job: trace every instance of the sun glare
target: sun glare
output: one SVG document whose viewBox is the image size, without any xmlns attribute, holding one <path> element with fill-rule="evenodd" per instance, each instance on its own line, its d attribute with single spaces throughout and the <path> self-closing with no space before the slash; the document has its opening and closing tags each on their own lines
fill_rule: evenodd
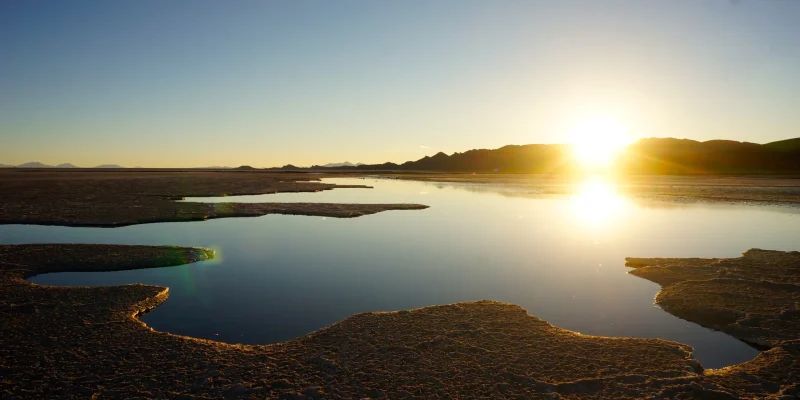
<svg viewBox="0 0 800 400">
<path fill-rule="evenodd" d="M 571 130 L 571 142 L 576 160 L 583 166 L 594 167 L 604 167 L 609 165 L 629 141 L 629 133 L 626 127 L 618 121 L 608 117 L 596 117 L 585 119 L 575 124 Z"/>
<path fill-rule="evenodd" d="M 575 191 L 571 200 L 574 214 L 582 225 L 589 227 L 598 228 L 606 225 L 610 222 L 620 217 L 622 213 L 627 207 L 626 201 L 617 193 L 614 185 L 597 178 L 593 178 L 576 186 Z"/>
</svg>

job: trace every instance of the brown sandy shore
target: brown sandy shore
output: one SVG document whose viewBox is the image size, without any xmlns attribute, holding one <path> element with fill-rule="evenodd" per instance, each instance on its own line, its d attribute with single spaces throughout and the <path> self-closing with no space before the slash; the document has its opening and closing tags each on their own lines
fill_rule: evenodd
<svg viewBox="0 0 800 400">
<path fill-rule="evenodd" d="M 657 339 L 629 339 L 585 336 L 553 326 L 513 305 L 488 301 L 428 307 L 410 311 L 358 314 L 317 332 L 283 343 L 260 346 L 232 345 L 153 331 L 135 317 L 167 299 L 167 288 L 136 284 L 111 287 L 48 287 L 30 283 L 24 279 L 40 273 L 71 271 L 104 271 L 177 265 L 214 257 L 210 250 L 189 248 L 106 245 L 0 245 L 0 398 L 277 398 L 296 399 L 337 398 L 680 398 L 797 398 L 800 352 L 796 331 L 777 330 L 771 348 L 745 364 L 707 372 L 692 358 L 690 346 Z M 769 276 L 779 280 L 796 275 L 797 254 L 773 252 Z M 736 310 L 752 306 L 730 297 L 724 306 Z M 773 307 L 762 311 L 767 318 L 783 318 Z M 691 278 L 692 268 L 687 263 L 679 278 Z M 753 269 L 743 264 L 738 273 L 746 276 Z M 671 279 L 671 286 L 682 284 L 678 279 Z M 773 325 L 765 324 L 761 328 L 769 332 Z"/>
<path fill-rule="evenodd" d="M 319 178 L 310 174 L 276 173 L 241 171 L 94 171 L 0 170 L 0 224 L 29 224 L 75 226 L 114 227 L 145 223 L 199 221 L 215 218 L 260 216 L 270 214 L 308 215 L 349 218 L 390 210 L 414 210 L 428 208 L 420 204 L 332 204 L 310 203 L 199 203 L 173 201 L 186 197 L 202 197 L 262 194 L 284 192 L 309 192 L 346 188 L 356 190 L 369 189 L 369 186 L 345 186 L 314 182 Z"/>
</svg>

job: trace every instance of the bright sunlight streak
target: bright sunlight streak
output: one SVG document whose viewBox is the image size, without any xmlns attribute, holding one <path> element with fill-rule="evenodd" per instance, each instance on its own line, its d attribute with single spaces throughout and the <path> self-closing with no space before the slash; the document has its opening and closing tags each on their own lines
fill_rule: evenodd
<svg viewBox="0 0 800 400">
<path fill-rule="evenodd" d="M 611 220 L 618 218 L 626 207 L 626 202 L 621 195 L 616 192 L 615 188 L 612 184 L 596 178 L 578 185 L 571 201 L 574 214 L 582 225 L 587 225 L 591 227 L 599 227 L 605 225 Z"/>
<path fill-rule="evenodd" d="M 576 123 L 570 131 L 572 144 L 575 158 L 580 164 L 590 167 L 604 167 L 609 165 L 629 141 L 629 133 L 626 127 L 615 119 L 606 117 L 595 117 L 584 119 Z"/>
</svg>

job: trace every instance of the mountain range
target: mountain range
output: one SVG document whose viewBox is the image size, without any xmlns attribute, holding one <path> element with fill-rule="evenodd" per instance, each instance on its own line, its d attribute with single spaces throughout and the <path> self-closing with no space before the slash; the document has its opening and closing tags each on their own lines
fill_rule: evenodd
<svg viewBox="0 0 800 400">
<path fill-rule="evenodd" d="M 681 175 L 694 174 L 800 174 L 800 137 L 763 144 L 725 140 L 714 140 L 702 142 L 686 139 L 664 138 L 647 138 L 638 141 L 624 148 L 609 169 L 619 173 L 634 174 Z M 448 155 L 442 152 L 416 160 L 399 164 L 388 162 L 381 164 L 355 164 L 348 162 L 300 167 L 290 164 L 265 170 L 301 171 L 316 170 L 343 170 L 364 171 L 369 170 L 498 173 L 568 173 L 579 169 L 575 162 L 571 146 L 564 144 L 532 144 L 528 145 L 510 145 L 495 149 L 477 149 Z M 15 166 L 0 164 L 0 168 L 79 168 L 68 163 L 51 166 L 36 161 Z M 124 168 L 118 165 L 105 164 L 94 168 Z M 241 166 L 234 169 L 242 170 L 257 169 L 249 166 Z"/>
<path fill-rule="evenodd" d="M 615 167 L 622 172 L 632 173 L 665 175 L 708 174 L 773 174 L 800 173 L 800 138 L 791 139 L 762 144 L 721 140 L 714 140 L 703 142 L 685 139 L 670 139 L 643 139 L 627 147 L 616 162 Z"/>
<path fill-rule="evenodd" d="M 640 140 L 626 147 L 609 168 L 618 172 L 630 174 L 772 174 L 800 173 L 800 138 L 791 139 L 763 144 L 722 140 L 714 140 L 703 142 L 685 139 L 663 138 L 649 138 Z M 381 164 L 330 167 L 318 166 L 302 168 L 289 165 L 271 170 L 376 170 L 497 173 L 567 173 L 579 169 L 575 162 L 571 146 L 564 144 L 532 144 L 528 145 L 510 145 L 495 149 L 477 149 L 449 155 L 442 152 L 413 161 L 397 164 L 389 162 Z"/>
</svg>

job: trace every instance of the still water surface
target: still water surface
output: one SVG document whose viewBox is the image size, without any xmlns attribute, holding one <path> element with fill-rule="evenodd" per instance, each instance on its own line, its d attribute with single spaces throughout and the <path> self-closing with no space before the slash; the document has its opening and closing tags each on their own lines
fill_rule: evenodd
<svg viewBox="0 0 800 400">
<path fill-rule="evenodd" d="M 383 180 L 331 179 L 325 182 L 372 185 L 375 189 L 339 189 L 321 192 L 230 197 L 213 201 L 420 203 L 432 206 L 426 210 L 392 211 L 351 219 L 273 215 L 257 218 L 220 219 L 203 222 L 151 224 L 109 229 L 11 225 L 0 226 L 0 243 L 95 243 L 200 246 L 217 250 L 217 260 L 170 268 L 98 273 L 62 273 L 37 276 L 31 281 L 48 285 L 114 285 L 138 282 L 170 287 L 169 300 L 141 318 L 156 330 L 234 343 L 273 343 L 301 336 L 358 312 L 408 309 L 434 304 L 490 299 L 518 304 L 556 326 L 592 335 L 665 338 L 695 346 L 695 356 L 709 369 L 751 360 L 758 352 L 732 337 L 674 317 L 652 305 L 659 285 L 627 274 L 624 257 L 736 257 L 749 248 L 797 250 L 796 238 L 800 236 L 800 215 L 793 209 L 750 206 L 653 204 L 618 197 L 610 186 L 592 182 L 579 187 L 574 195 L 532 196 L 502 187 Z"/>
</svg>

